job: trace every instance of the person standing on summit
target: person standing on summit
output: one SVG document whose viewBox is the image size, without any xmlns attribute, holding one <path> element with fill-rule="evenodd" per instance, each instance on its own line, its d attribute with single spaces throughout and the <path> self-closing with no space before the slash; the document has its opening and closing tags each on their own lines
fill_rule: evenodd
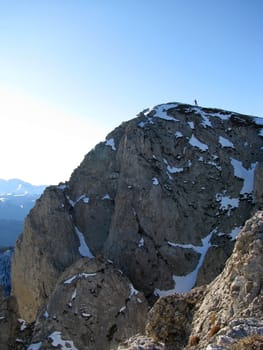
<svg viewBox="0 0 263 350">
<path fill-rule="evenodd" d="M 194 102 L 195 106 L 198 106 L 197 100 L 195 98 Z"/>
</svg>

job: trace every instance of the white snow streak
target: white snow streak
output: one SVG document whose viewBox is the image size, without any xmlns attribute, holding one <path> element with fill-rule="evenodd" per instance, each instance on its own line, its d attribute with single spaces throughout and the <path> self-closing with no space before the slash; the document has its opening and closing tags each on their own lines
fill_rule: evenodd
<svg viewBox="0 0 263 350">
<path fill-rule="evenodd" d="M 80 242 L 79 251 L 80 255 L 83 256 L 91 258 L 95 258 L 94 257 L 86 243 L 85 240 L 83 233 L 75 226 L 75 231 L 78 237 Z"/>
<path fill-rule="evenodd" d="M 95 277 L 96 275 L 96 273 L 80 273 L 76 275 L 74 275 L 66 280 L 65 279 L 64 284 L 71 284 L 75 279 L 79 279 L 86 278 L 84 279 L 91 277 Z"/>
<path fill-rule="evenodd" d="M 34 343 L 29 345 L 27 348 L 27 350 L 40 350 L 41 346 L 42 346 L 42 342 L 37 342 L 39 343 Z"/>
<path fill-rule="evenodd" d="M 221 202 L 221 204 L 220 209 L 224 210 L 228 210 L 233 208 L 237 208 L 239 205 L 239 199 L 237 198 L 232 198 L 228 196 L 222 195 L 221 193 L 217 193 L 219 194 L 216 194 L 216 200 Z"/>
<path fill-rule="evenodd" d="M 153 177 L 152 180 L 152 184 L 156 186 L 160 183 L 159 182 L 157 178 L 155 177 Z"/>
<path fill-rule="evenodd" d="M 254 173 L 257 162 L 251 164 L 249 169 L 244 168 L 241 161 L 231 158 L 231 163 L 234 169 L 234 175 L 244 180 L 243 187 L 240 192 L 240 194 L 251 193 L 252 193 L 253 189 Z"/>
<path fill-rule="evenodd" d="M 179 244 L 168 242 L 169 245 L 175 247 L 179 247 L 187 249 L 191 248 L 192 249 L 200 254 L 201 254 L 200 258 L 195 270 L 184 276 L 173 275 L 173 279 L 175 283 L 175 287 L 170 290 L 165 290 L 155 289 L 154 294 L 158 296 L 165 296 L 170 295 L 176 293 L 182 293 L 188 291 L 194 287 L 197 278 L 198 272 L 203 263 L 206 254 L 208 250 L 211 245 L 210 241 L 212 234 L 216 231 L 212 230 L 206 237 L 202 239 L 202 246 L 195 246 L 191 244 Z"/>
<path fill-rule="evenodd" d="M 116 151 L 115 143 L 114 138 L 111 138 L 107 140 L 106 139 L 105 144 L 106 146 L 110 146 L 114 152 L 115 151 Z"/>
<path fill-rule="evenodd" d="M 181 167 L 179 168 L 168 165 L 167 168 L 168 172 L 172 174 L 182 172 L 184 171 L 184 168 Z"/>
<path fill-rule="evenodd" d="M 176 131 L 175 136 L 177 138 L 182 138 L 183 136 L 182 132 L 178 131 Z"/>
<path fill-rule="evenodd" d="M 219 136 L 219 142 L 222 147 L 227 147 L 234 148 L 234 146 L 232 142 L 225 138 L 221 136 Z"/>
<path fill-rule="evenodd" d="M 111 200 L 111 198 L 109 194 L 105 194 L 102 198 L 102 200 Z"/>
<path fill-rule="evenodd" d="M 203 151 L 207 151 L 208 150 L 208 146 L 205 144 L 201 142 L 193 135 L 192 135 L 189 141 L 189 142 L 192 146 L 197 147 L 201 150 Z"/>
<path fill-rule="evenodd" d="M 144 246 L 144 239 L 142 236 L 140 240 L 139 239 L 138 247 L 141 248 Z"/>
<path fill-rule="evenodd" d="M 50 338 L 52 341 L 52 346 L 56 347 L 60 347 L 61 350 L 78 350 L 74 345 L 73 341 L 69 340 L 63 340 L 61 336 L 61 332 L 57 331 L 55 331 L 47 338 Z"/>
<path fill-rule="evenodd" d="M 169 104 L 164 104 L 158 105 L 149 110 L 145 115 L 146 116 L 153 111 L 155 112 L 154 116 L 152 117 L 157 118 L 155 117 L 169 121 L 179 121 L 179 120 L 167 114 L 167 110 L 171 109 L 172 108 L 176 108 L 178 105 L 178 103 L 167 103 Z"/>
</svg>

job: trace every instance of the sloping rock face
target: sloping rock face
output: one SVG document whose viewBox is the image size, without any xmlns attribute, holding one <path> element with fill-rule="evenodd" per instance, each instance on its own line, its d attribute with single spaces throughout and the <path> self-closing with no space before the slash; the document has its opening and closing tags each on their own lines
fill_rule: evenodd
<svg viewBox="0 0 263 350">
<path fill-rule="evenodd" d="M 113 262 L 131 281 L 137 290 L 143 291 L 147 298 L 190 290 L 196 283 L 201 284 L 211 280 L 222 270 L 225 260 L 232 250 L 233 240 L 253 211 L 261 205 L 260 185 L 255 185 L 257 197 L 253 198 L 254 169 L 263 161 L 262 126 L 259 119 L 230 112 L 174 103 L 159 106 L 143 112 L 136 118 L 123 124 L 108 135 L 105 142 L 99 144 L 88 154 L 80 165 L 73 173 L 68 183 L 47 189 L 27 218 L 23 234 L 16 245 L 12 270 L 13 293 L 17 298 L 19 313 L 28 321 L 34 320 L 38 310 L 49 298 L 61 273 L 81 257 L 101 255 Z M 211 266 L 211 250 L 218 255 Z"/>
<path fill-rule="evenodd" d="M 113 268 L 112 264 L 105 262 L 101 259 L 92 259 L 82 258 L 66 270 L 62 275 L 49 299 L 48 303 L 39 316 L 36 323 L 33 336 L 31 343 L 31 347 L 37 344 L 41 344 L 41 349 L 52 349 L 60 344 L 63 348 L 78 349 L 116 349 L 118 344 L 133 335 L 143 331 L 148 310 L 148 304 L 143 295 L 136 290 L 125 276 L 120 271 Z"/>
<path fill-rule="evenodd" d="M 52 292 L 57 279 L 64 270 L 66 266 L 69 266 L 81 256 L 78 253 L 78 248 L 79 242 L 76 235 L 72 234 L 74 227 L 69 213 L 70 207 L 63 194 L 58 188 L 50 187 L 37 202 L 27 218 L 24 227 L 24 233 L 16 243 L 15 252 L 12 263 L 12 277 L 13 293 L 17 298 L 19 312 L 22 318 L 30 322 L 35 319 L 37 310 Z"/>
<path fill-rule="evenodd" d="M 263 264 L 263 211 L 257 213 L 248 221 L 238 237 L 234 250 L 223 271 L 213 282 L 202 289 L 198 288 L 194 289 L 188 293 L 160 298 L 150 312 L 146 329 L 148 335 L 166 344 L 167 349 L 189 349 L 223 350 L 246 349 L 262 349 L 263 343 Z"/>
</svg>

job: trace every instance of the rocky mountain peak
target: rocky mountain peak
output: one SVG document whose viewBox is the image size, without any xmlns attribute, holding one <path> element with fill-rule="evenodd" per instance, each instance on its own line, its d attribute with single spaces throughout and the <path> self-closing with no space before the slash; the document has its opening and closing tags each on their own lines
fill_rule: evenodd
<svg viewBox="0 0 263 350">
<path fill-rule="evenodd" d="M 160 296 L 166 296 L 189 291 L 195 286 L 209 283 L 223 270 L 225 262 L 232 252 L 235 241 L 245 222 L 258 209 L 262 208 L 262 192 L 261 179 L 263 158 L 262 119 L 217 109 L 211 109 L 177 103 L 168 103 L 143 111 L 135 118 L 122 124 L 113 131 L 86 156 L 78 168 L 74 170 L 69 182 L 47 188 L 26 219 L 24 231 L 16 245 L 12 268 L 12 293 L 16 297 L 20 316 L 28 322 L 34 321 L 41 310 L 65 293 L 61 275 L 72 268 L 71 274 L 76 274 L 75 269 L 78 265 L 78 274 L 84 273 L 100 259 L 112 262 L 115 268 L 120 270 L 137 291 L 141 291 L 151 306 Z M 114 345 L 103 345 L 116 347 L 117 341 L 115 337 Z M 70 336 L 75 343 L 74 332 Z M 86 294 L 85 287 L 80 295 Z M 79 269 L 86 265 L 86 270 Z"/>
</svg>

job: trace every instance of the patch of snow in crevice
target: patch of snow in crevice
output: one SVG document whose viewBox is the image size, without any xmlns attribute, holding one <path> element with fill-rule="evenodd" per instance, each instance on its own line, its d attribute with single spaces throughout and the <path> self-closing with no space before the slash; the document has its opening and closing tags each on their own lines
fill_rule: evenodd
<svg viewBox="0 0 263 350">
<path fill-rule="evenodd" d="M 222 147 L 234 148 L 234 146 L 232 142 L 225 138 L 221 136 L 219 136 L 219 142 Z"/>
<path fill-rule="evenodd" d="M 144 239 L 142 236 L 138 243 L 138 247 L 141 248 L 144 246 Z"/>
<path fill-rule="evenodd" d="M 62 339 L 61 332 L 57 331 L 55 331 L 51 335 L 50 334 L 48 338 L 52 340 L 52 341 L 51 345 L 55 347 L 60 347 L 61 350 L 78 350 L 74 345 L 73 341 L 69 340 L 64 340 Z"/>
<path fill-rule="evenodd" d="M 73 276 L 64 281 L 64 284 L 70 284 L 76 279 L 80 279 L 85 278 L 85 279 L 90 277 L 94 277 L 98 274 L 94 273 L 80 273 L 78 274 Z"/>
<path fill-rule="evenodd" d="M 209 115 L 203 111 L 201 107 L 192 107 L 191 110 L 192 111 L 196 114 L 197 114 L 201 115 L 202 119 L 202 123 L 201 123 L 205 129 L 207 126 L 212 127 L 212 125 L 209 119 Z"/>
<path fill-rule="evenodd" d="M 20 331 L 24 331 L 27 327 L 27 325 L 26 321 L 20 318 L 19 317 L 18 321 L 20 324 Z"/>
<path fill-rule="evenodd" d="M 251 164 L 249 169 L 244 168 L 241 161 L 237 160 L 233 158 L 229 158 L 231 159 L 231 163 L 234 169 L 234 174 L 235 176 L 244 180 L 243 186 L 240 192 L 240 194 L 251 193 L 253 192 L 254 172 L 257 164 L 257 162 Z"/>
<path fill-rule="evenodd" d="M 184 171 L 184 168 L 181 167 L 179 168 L 172 166 L 168 165 L 167 167 L 167 171 L 172 174 L 179 173 Z"/>
<path fill-rule="evenodd" d="M 147 124 L 147 122 L 142 121 L 138 123 L 138 125 L 140 128 L 144 128 Z"/>
<path fill-rule="evenodd" d="M 126 309 L 126 306 L 124 306 L 120 308 L 119 313 L 123 313 Z"/>
<path fill-rule="evenodd" d="M 200 267 L 201 267 L 205 258 L 208 249 L 212 246 L 210 241 L 213 233 L 217 230 L 212 230 L 207 236 L 202 239 L 202 246 L 195 246 L 191 244 L 179 244 L 168 242 L 169 246 L 178 247 L 189 249 L 190 248 L 197 252 L 201 255 L 198 263 L 195 270 L 184 276 L 173 275 L 173 279 L 175 283 L 175 287 L 169 290 L 165 290 L 155 289 L 154 294 L 157 296 L 165 296 L 170 295 L 176 293 L 181 293 L 186 292 L 190 290 L 194 287 Z"/>
<path fill-rule="evenodd" d="M 152 116 L 155 118 L 158 118 L 163 119 L 169 121 L 179 121 L 179 120 L 167 114 L 167 110 L 171 109 L 172 108 L 176 108 L 178 105 L 178 103 L 170 103 L 166 104 L 158 105 L 149 110 L 145 115 L 146 116 L 153 111 L 156 113 Z"/>
<path fill-rule="evenodd" d="M 193 135 L 192 135 L 189 141 L 189 142 L 193 147 L 197 147 L 198 148 L 202 151 L 206 151 L 208 150 L 208 146 L 205 144 L 201 142 Z"/>
<path fill-rule="evenodd" d="M 154 177 L 152 179 L 152 184 L 156 186 L 159 184 L 158 178 Z"/>
<path fill-rule="evenodd" d="M 80 199 L 82 200 L 82 201 L 87 204 L 88 202 L 89 204 L 89 198 L 90 197 L 86 196 Z"/>
<path fill-rule="evenodd" d="M 112 200 L 112 199 L 109 194 L 105 194 L 102 198 L 102 200 Z"/>
<path fill-rule="evenodd" d="M 207 161 L 206 164 L 214 166 L 218 169 L 217 170 L 221 171 L 222 169 L 223 168 L 214 161 Z"/>
<path fill-rule="evenodd" d="M 232 241 L 236 239 L 242 228 L 241 225 L 240 227 L 236 227 L 229 233 L 230 237 L 231 235 Z"/>
<path fill-rule="evenodd" d="M 63 191 L 67 188 L 69 187 L 65 184 L 63 183 L 62 183 L 58 185 L 57 188 Z"/>
<path fill-rule="evenodd" d="M 130 290 L 129 298 L 130 300 L 132 296 L 136 296 L 139 292 L 139 291 L 135 289 L 133 285 L 131 283 L 129 284 Z"/>
<path fill-rule="evenodd" d="M 178 131 L 176 131 L 175 136 L 177 138 L 182 138 L 183 136 L 182 132 Z"/>
<path fill-rule="evenodd" d="M 215 113 L 210 113 L 209 116 L 213 117 L 217 117 L 221 119 L 222 120 L 228 120 L 233 114 L 232 112 L 224 114 L 224 113 L 217 112 Z"/>
<path fill-rule="evenodd" d="M 89 197 L 85 194 L 80 195 L 74 202 L 69 196 L 66 196 L 67 199 L 70 205 L 73 207 L 80 201 L 82 200 L 84 203 L 88 203 L 89 201 Z"/>
<path fill-rule="evenodd" d="M 220 193 L 217 193 L 216 195 L 216 199 L 219 203 L 220 201 L 220 209 L 224 210 L 228 210 L 228 215 L 230 215 L 230 210 L 234 208 L 238 208 L 239 206 L 239 198 L 232 198 L 228 196 L 226 196 Z"/>
<path fill-rule="evenodd" d="M 79 251 L 80 255 L 86 257 L 90 258 L 94 258 L 94 256 L 91 252 L 87 244 L 86 244 L 84 236 L 82 232 L 75 226 L 74 225 L 75 231 L 78 237 L 80 242 Z"/>
<path fill-rule="evenodd" d="M 189 128 L 194 129 L 194 122 L 192 121 L 190 121 L 186 123 L 191 127 Z"/>
<path fill-rule="evenodd" d="M 42 345 L 42 342 L 37 342 L 39 343 L 34 343 L 29 345 L 27 348 L 27 350 L 40 350 Z"/>
<path fill-rule="evenodd" d="M 230 233 L 221 232 L 217 234 L 219 235 L 217 236 L 230 236 L 232 241 L 234 241 L 236 239 L 242 228 L 242 226 L 238 226 L 240 227 L 234 227 Z"/>
<path fill-rule="evenodd" d="M 75 300 L 77 295 L 77 289 L 75 288 L 74 292 L 73 292 L 71 297 L 71 301 Z"/>
<path fill-rule="evenodd" d="M 72 207 L 74 207 L 76 202 L 72 200 L 69 196 L 66 196 L 67 199 L 69 203 Z"/>
<path fill-rule="evenodd" d="M 148 125 L 153 125 L 154 123 L 151 117 L 149 117 L 144 121 L 142 121 L 138 123 L 138 127 L 143 128 L 144 128 Z"/>
<path fill-rule="evenodd" d="M 263 137 L 263 129 L 261 129 L 258 133 L 259 135 Z"/>
<path fill-rule="evenodd" d="M 111 147 L 113 151 L 116 151 L 115 143 L 114 138 L 111 138 L 105 141 L 105 145 Z"/>
</svg>

